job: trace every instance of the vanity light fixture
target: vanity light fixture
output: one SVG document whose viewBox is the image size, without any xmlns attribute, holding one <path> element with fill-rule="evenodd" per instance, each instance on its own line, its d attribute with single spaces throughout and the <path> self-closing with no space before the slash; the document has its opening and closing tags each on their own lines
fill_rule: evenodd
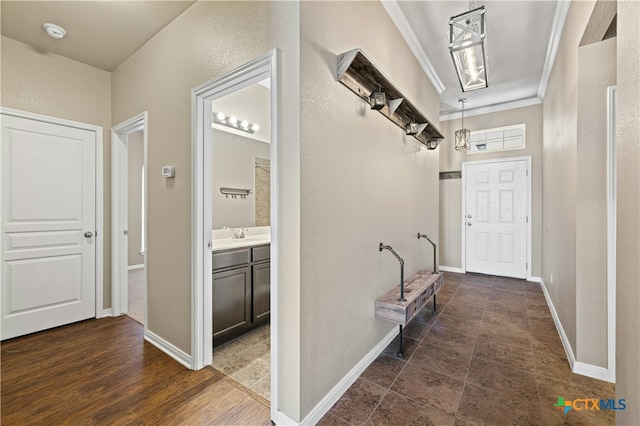
<svg viewBox="0 0 640 426">
<path fill-rule="evenodd" d="M 469 11 L 449 18 L 449 49 L 463 93 L 464 92 L 488 87 L 488 78 L 487 74 L 488 68 L 485 19 L 485 6 L 475 7 L 475 0 L 469 0 Z"/>
<path fill-rule="evenodd" d="M 212 123 L 213 123 L 225 126 L 252 134 L 259 130 L 260 126 L 257 124 L 253 124 L 245 120 L 240 120 L 236 117 L 232 116 L 228 116 L 221 112 L 212 112 Z"/>
<path fill-rule="evenodd" d="M 470 148 L 470 130 L 464 128 L 464 105 L 467 100 L 466 98 L 462 98 L 458 100 L 462 105 L 462 125 L 460 130 L 455 131 L 455 150 L 462 151 L 466 150 L 467 152 Z"/>
<path fill-rule="evenodd" d="M 55 24 L 51 23 L 46 23 L 42 25 L 45 31 L 46 31 L 49 36 L 55 39 L 62 39 L 66 34 L 66 30 L 63 28 Z"/>
</svg>

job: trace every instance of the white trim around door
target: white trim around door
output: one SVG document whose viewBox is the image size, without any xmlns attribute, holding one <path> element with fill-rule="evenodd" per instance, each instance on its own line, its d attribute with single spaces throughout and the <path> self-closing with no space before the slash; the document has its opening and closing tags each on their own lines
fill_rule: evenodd
<svg viewBox="0 0 640 426">
<path fill-rule="evenodd" d="M 95 268 L 95 317 L 98 318 L 108 316 L 109 312 L 103 308 L 103 290 L 104 246 L 103 213 L 104 206 L 103 199 L 103 127 L 95 125 L 24 111 L 1 107 L 0 112 L 3 115 L 35 120 L 56 125 L 61 125 L 85 130 L 95 132 L 96 138 L 95 171 L 95 228 L 96 251 Z"/>
<path fill-rule="evenodd" d="M 147 133 L 148 117 L 145 111 L 111 128 L 111 216 L 112 262 L 111 266 L 112 276 L 112 316 L 120 316 L 128 311 L 128 246 L 127 230 L 128 226 L 128 135 L 139 131 L 143 131 L 143 160 L 144 166 L 143 187 L 147 189 Z M 144 329 L 146 335 L 147 329 L 147 293 L 146 276 L 144 282 Z M 147 246 L 147 220 L 142 230 L 144 247 Z M 147 190 L 143 193 L 144 212 L 147 213 Z M 143 268 L 147 267 L 148 250 L 145 251 Z"/>
<path fill-rule="evenodd" d="M 534 278 L 531 274 L 531 255 L 532 251 L 531 246 L 532 237 L 531 226 L 533 218 L 532 215 L 532 200 L 531 202 L 532 180 L 531 156 L 520 156 L 522 157 L 502 158 L 489 160 L 471 161 L 462 163 L 462 188 L 461 192 L 462 196 L 461 223 L 461 271 L 466 273 L 466 234 L 465 230 L 466 216 L 466 185 L 467 167 L 471 165 L 490 164 L 518 161 L 526 161 L 526 166 L 527 170 L 526 177 L 526 213 L 527 217 L 526 228 L 526 261 L 527 265 L 526 274 L 526 279 L 530 281 Z"/>
<path fill-rule="evenodd" d="M 609 86 L 607 90 L 607 343 L 608 347 L 607 354 L 607 365 L 608 381 L 615 383 L 616 379 L 616 283 L 616 235 L 617 231 L 616 222 L 617 185 L 616 176 L 616 96 L 617 90 L 616 86 Z"/>
<path fill-rule="evenodd" d="M 278 124 L 278 101 L 279 79 L 277 64 L 279 54 L 276 48 L 262 56 L 236 69 L 192 89 L 192 288 L 191 368 L 195 370 L 203 368 L 212 362 L 213 343 L 212 270 L 212 211 L 211 144 L 206 142 L 211 140 L 212 128 L 211 123 L 212 101 L 240 89 L 268 78 L 271 78 L 271 140 L 270 147 L 271 169 L 270 189 L 271 199 L 271 346 L 271 419 L 281 418 L 281 414 L 278 410 L 278 296 L 278 271 L 279 243 L 277 239 L 278 219 L 278 147 L 279 133 Z"/>
</svg>

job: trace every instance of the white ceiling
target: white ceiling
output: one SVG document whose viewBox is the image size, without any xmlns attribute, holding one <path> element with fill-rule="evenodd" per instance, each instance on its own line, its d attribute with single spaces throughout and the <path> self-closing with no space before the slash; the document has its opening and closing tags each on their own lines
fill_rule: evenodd
<svg viewBox="0 0 640 426">
<path fill-rule="evenodd" d="M 123 62 L 158 32 L 194 3 L 194 1 L 11 1 L 1 0 L 1 31 L 3 35 L 28 44 L 40 49 L 58 54 L 110 72 Z M 62 26 L 68 33 L 62 40 L 56 40 L 48 36 L 41 25 L 47 22 Z"/>
<path fill-rule="evenodd" d="M 484 5 L 486 10 L 486 25 L 489 65 L 489 88 L 462 93 L 448 49 L 449 18 L 469 10 L 469 1 L 388 1 L 382 3 L 440 93 L 440 107 L 441 119 L 453 118 L 460 109 L 459 97 L 468 98 L 465 108 L 470 114 L 486 112 L 539 103 L 546 87 L 549 70 L 545 74 L 545 67 L 550 68 L 553 62 L 551 57 L 547 59 L 548 54 L 554 53 L 553 43 L 561 32 L 569 2 L 563 1 L 475 1 L 475 8 Z"/>
<path fill-rule="evenodd" d="M 486 9 L 488 51 L 489 55 L 489 87 L 462 94 L 448 50 L 447 34 L 449 17 L 465 12 L 469 7 L 468 1 L 405 1 L 387 0 L 382 3 L 440 94 L 441 120 L 457 117 L 460 106 L 458 98 L 462 96 L 467 98 L 466 110 L 469 115 L 539 103 L 546 87 L 546 80 L 555 55 L 554 43 L 561 32 L 569 2 L 552 0 L 477 1 L 475 6 L 485 5 Z M 11 1 L 1 0 L 1 31 L 3 35 L 31 45 L 111 72 L 152 37 L 191 5 L 192 1 Z M 67 36 L 61 40 L 55 40 L 47 36 L 41 25 L 49 21 L 67 29 Z"/>
</svg>

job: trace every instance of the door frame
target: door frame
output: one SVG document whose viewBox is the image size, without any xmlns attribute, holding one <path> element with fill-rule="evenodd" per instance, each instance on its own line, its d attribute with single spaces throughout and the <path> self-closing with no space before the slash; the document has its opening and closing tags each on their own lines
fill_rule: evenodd
<svg viewBox="0 0 640 426">
<path fill-rule="evenodd" d="M 279 53 L 278 49 L 273 49 L 265 54 L 231 71 L 192 89 L 192 235 L 192 258 L 192 294 L 191 313 L 192 317 L 191 338 L 191 368 L 195 370 L 203 368 L 212 363 L 213 342 L 212 319 L 213 315 L 212 302 L 212 196 L 211 167 L 206 166 L 210 161 L 212 154 L 211 144 L 205 142 L 211 140 L 212 130 L 211 123 L 212 101 L 249 85 L 267 78 L 271 79 L 270 113 L 271 125 L 271 140 L 270 147 L 271 169 L 270 189 L 271 239 L 271 417 L 278 415 L 278 287 L 279 242 L 277 238 L 278 220 L 278 188 L 279 170 L 278 151 L 279 131 L 278 122 L 279 78 L 278 69 Z"/>
<path fill-rule="evenodd" d="M 526 280 L 531 281 L 532 279 L 531 249 L 532 241 L 532 231 L 531 233 L 533 219 L 532 215 L 531 188 L 532 177 L 531 160 L 532 156 L 522 156 L 518 157 L 500 158 L 494 159 L 462 162 L 462 188 L 461 192 L 462 196 L 461 208 L 461 268 L 463 273 L 466 273 L 466 229 L 465 224 L 466 220 L 465 216 L 466 212 L 466 185 L 467 167 L 472 165 L 491 164 L 518 161 L 526 161 L 527 172 L 526 175 L 526 193 L 525 197 L 527 205 L 526 208 L 526 214 L 528 219 L 526 225 Z"/>
<path fill-rule="evenodd" d="M 128 257 L 128 238 L 124 238 L 124 232 L 128 227 L 128 135 L 143 130 L 143 158 L 144 170 L 143 179 L 145 190 L 143 196 L 144 201 L 145 225 L 142 230 L 145 252 L 143 259 L 145 272 L 147 269 L 148 250 L 147 243 L 147 219 L 148 214 L 147 179 L 148 172 L 147 167 L 148 118 L 147 110 L 111 128 L 111 248 L 112 260 L 111 264 L 112 286 L 111 296 L 112 316 L 124 315 L 128 309 Z M 143 280 L 144 308 L 144 329 L 146 334 L 147 326 L 147 282 L 146 273 Z"/>
<path fill-rule="evenodd" d="M 33 120 L 51 124 L 76 128 L 96 133 L 96 147 L 95 170 L 96 177 L 95 198 L 95 236 L 96 240 L 95 267 L 95 318 L 101 318 L 111 315 L 111 310 L 103 308 L 103 274 L 104 250 L 103 211 L 104 207 L 103 192 L 103 127 L 95 125 L 30 112 L 4 107 L 0 107 L 0 116 L 4 115 Z M 2 219 L 0 215 L 0 224 Z"/>
<path fill-rule="evenodd" d="M 617 213 L 616 205 L 617 201 L 616 156 L 616 107 L 617 85 L 607 87 L 607 205 L 607 359 L 608 381 L 615 383 L 616 379 L 616 293 L 617 279 L 616 275 Z"/>
</svg>

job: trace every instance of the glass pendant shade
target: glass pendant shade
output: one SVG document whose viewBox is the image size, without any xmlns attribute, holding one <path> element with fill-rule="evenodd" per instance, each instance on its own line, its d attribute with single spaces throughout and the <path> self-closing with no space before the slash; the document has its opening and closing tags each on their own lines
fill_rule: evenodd
<svg viewBox="0 0 640 426">
<path fill-rule="evenodd" d="M 471 133 L 469 129 L 460 129 L 455 132 L 455 149 L 459 151 L 468 150 L 470 149 L 470 133 Z"/>
<path fill-rule="evenodd" d="M 450 18 L 449 29 L 449 48 L 460 84 L 463 92 L 480 89 L 488 87 L 486 35 L 485 28 L 485 7 L 480 7 Z"/>
</svg>

